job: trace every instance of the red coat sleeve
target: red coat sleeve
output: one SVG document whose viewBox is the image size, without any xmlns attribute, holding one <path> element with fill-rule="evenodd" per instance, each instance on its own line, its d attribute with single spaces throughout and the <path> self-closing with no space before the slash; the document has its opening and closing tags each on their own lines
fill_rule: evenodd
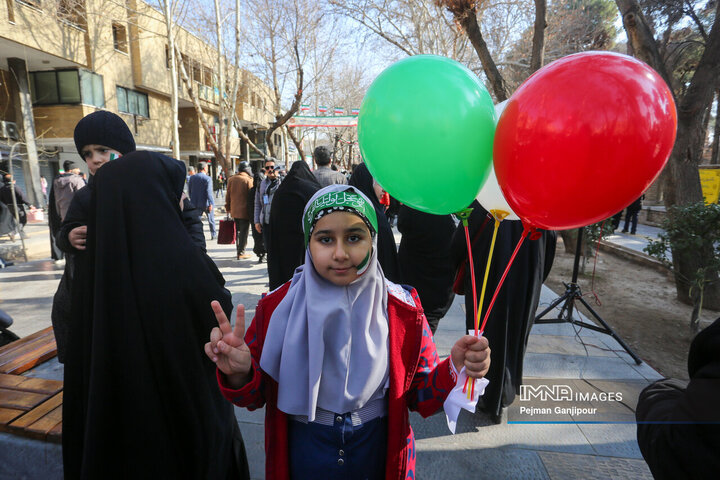
<svg viewBox="0 0 720 480">
<path fill-rule="evenodd" d="M 441 409 L 446 398 L 455 386 L 449 357 L 442 361 L 439 360 L 432 334 L 427 321 L 423 315 L 423 328 L 422 341 L 417 368 L 407 395 L 408 399 L 408 409 L 419 412 L 424 418 L 432 415 Z"/>
</svg>

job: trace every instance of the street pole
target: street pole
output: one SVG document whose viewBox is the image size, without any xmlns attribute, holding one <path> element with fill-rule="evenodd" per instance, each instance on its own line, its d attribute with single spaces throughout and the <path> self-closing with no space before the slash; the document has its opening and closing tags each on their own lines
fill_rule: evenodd
<svg viewBox="0 0 720 480">
<path fill-rule="evenodd" d="M 15 193 L 15 183 L 13 171 L 13 159 L 15 147 L 19 144 L 16 142 L 11 145 L 11 148 L 8 161 L 10 178 L 10 184 L 12 193 L 12 197 L 14 212 L 14 216 L 16 224 L 17 231 L 21 241 L 23 253 L 24 258 L 26 263 L 28 260 L 27 253 L 23 233 L 20 227 L 19 214 L 17 200 Z"/>
</svg>

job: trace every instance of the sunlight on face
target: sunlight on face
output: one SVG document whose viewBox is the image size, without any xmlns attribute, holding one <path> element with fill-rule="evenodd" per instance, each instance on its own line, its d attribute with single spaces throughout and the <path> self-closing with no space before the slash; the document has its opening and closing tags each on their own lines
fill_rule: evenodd
<svg viewBox="0 0 720 480">
<path fill-rule="evenodd" d="M 361 218 L 350 212 L 333 212 L 322 217 L 316 224 L 309 243 L 310 252 L 316 271 L 325 279 L 336 285 L 343 286 L 348 285 L 358 278 L 358 268 L 366 258 L 372 247 L 372 238 L 368 228 Z"/>
</svg>

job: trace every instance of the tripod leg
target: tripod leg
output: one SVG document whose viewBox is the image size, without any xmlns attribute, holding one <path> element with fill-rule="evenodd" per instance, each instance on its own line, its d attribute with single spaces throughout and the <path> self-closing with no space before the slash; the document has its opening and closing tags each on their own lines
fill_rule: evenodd
<svg viewBox="0 0 720 480">
<path fill-rule="evenodd" d="M 544 316 L 562 302 L 567 300 L 569 295 L 567 291 L 565 293 L 553 301 L 548 307 L 535 317 L 534 323 L 556 323 L 563 320 L 560 314 L 557 319 L 543 319 Z M 560 313 L 565 309 L 564 305 Z"/>
<path fill-rule="evenodd" d="M 643 362 L 630 348 L 602 318 L 591 307 L 582 297 L 578 297 L 579 299 L 592 315 L 597 320 L 602 324 L 606 331 L 604 333 L 610 334 L 625 350 L 635 361 L 639 365 Z"/>
</svg>

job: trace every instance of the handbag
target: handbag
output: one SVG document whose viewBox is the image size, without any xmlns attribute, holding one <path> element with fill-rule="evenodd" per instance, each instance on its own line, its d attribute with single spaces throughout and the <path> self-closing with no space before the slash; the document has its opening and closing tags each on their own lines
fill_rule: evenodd
<svg viewBox="0 0 720 480">
<path fill-rule="evenodd" d="M 236 231 L 235 220 L 228 218 L 224 220 L 220 220 L 220 224 L 217 239 L 218 244 L 235 244 Z"/>
</svg>

